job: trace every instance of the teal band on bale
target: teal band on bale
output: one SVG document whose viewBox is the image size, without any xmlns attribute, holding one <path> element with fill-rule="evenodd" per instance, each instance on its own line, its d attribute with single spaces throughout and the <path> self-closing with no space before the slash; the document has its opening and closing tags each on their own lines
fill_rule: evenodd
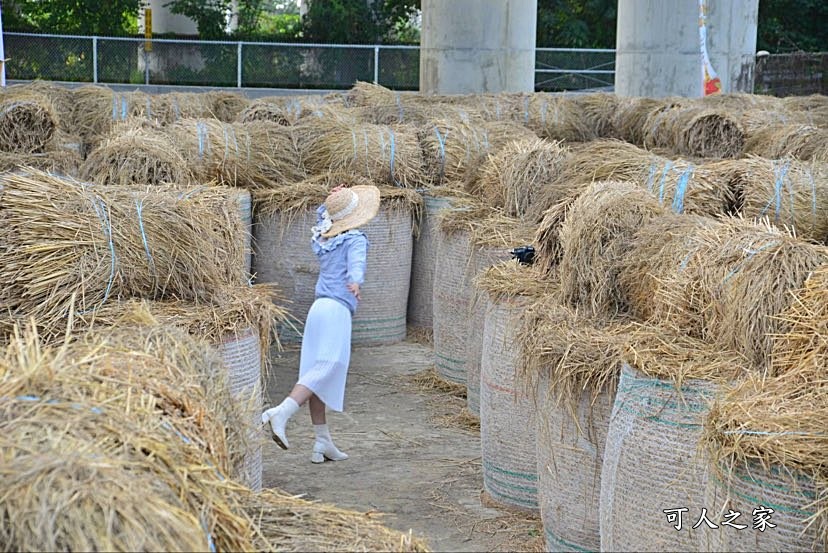
<svg viewBox="0 0 828 553">
<path fill-rule="evenodd" d="M 697 550 L 702 534 L 709 530 L 705 525 L 693 530 L 704 505 L 704 492 L 708 474 L 708 463 L 701 455 L 699 445 L 710 403 L 719 386 L 711 381 L 686 380 L 679 390 L 672 381 L 648 377 L 625 364 L 622 369 L 608 430 L 601 475 L 600 514 L 601 551 L 656 551 Z M 687 507 L 691 512 L 684 513 L 683 529 L 679 531 L 669 523 L 664 510 Z"/>
</svg>

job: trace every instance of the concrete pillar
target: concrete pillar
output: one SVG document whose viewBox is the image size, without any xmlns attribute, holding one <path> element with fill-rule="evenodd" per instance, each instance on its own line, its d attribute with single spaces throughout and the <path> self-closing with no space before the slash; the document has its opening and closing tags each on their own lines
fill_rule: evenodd
<svg viewBox="0 0 828 553">
<path fill-rule="evenodd" d="M 420 53 L 420 91 L 424 93 L 451 94 L 513 92 L 534 92 L 535 51 L 537 15 L 537 0 L 422 0 L 422 23 Z"/>
<path fill-rule="evenodd" d="M 698 97 L 702 95 L 702 59 L 699 33 L 700 11 L 699 0 L 618 0 L 615 88 L 617 95 L 660 97 L 671 96 Z M 752 92 L 759 0 L 707 0 L 707 49 L 710 60 L 722 83 L 722 92 Z"/>
<path fill-rule="evenodd" d="M 152 8 L 152 30 L 154 34 L 161 34 L 172 33 L 186 35 L 198 35 L 197 24 L 191 19 L 181 15 L 173 14 L 165 5 L 170 0 L 149 0 L 147 7 Z M 142 10 L 139 17 L 139 32 L 144 33 L 144 19 Z"/>
</svg>

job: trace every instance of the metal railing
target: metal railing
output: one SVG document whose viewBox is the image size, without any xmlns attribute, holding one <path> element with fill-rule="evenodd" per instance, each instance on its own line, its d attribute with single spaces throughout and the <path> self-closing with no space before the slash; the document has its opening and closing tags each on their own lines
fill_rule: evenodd
<svg viewBox="0 0 828 553">
<path fill-rule="evenodd" d="M 357 45 L 184 40 L 99 37 L 5 33 L 7 78 L 17 80 L 43 79 L 58 81 L 123 84 L 328 89 L 348 89 L 358 80 L 372 82 L 397 90 L 416 90 L 419 86 L 419 46 Z M 612 86 L 614 79 L 614 50 L 539 48 L 536 52 L 536 88 L 540 90 L 575 90 Z"/>
</svg>

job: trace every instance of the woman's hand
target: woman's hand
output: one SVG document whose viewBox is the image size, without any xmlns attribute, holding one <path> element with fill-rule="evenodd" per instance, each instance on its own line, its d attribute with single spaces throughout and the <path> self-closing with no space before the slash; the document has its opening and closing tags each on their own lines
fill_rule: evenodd
<svg viewBox="0 0 828 553">
<path fill-rule="evenodd" d="M 347 283 L 347 288 L 350 292 L 354 294 L 354 295 L 358 301 L 361 301 L 360 288 L 359 284 L 353 283 L 349 283 L 348 285 Z"/>
</svg>

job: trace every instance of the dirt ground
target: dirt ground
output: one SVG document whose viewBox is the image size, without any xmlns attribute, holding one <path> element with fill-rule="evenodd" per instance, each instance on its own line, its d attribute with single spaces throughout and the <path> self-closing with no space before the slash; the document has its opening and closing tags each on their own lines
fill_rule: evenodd
<svg viewBox="0 0 828 553">
<path fill-rule="evenodd" d="M 479 432 L 452 422 L 451 417 L 459 412 L 466 402 L 446 393 L 424 390 L 414 383 L 414 376 L 429 368 L 431 348 L 410 341 L 390 346 L 354 348 L 351 360 L 344 413 L 329 413 L 328 420 L 332 435 L 339 448 L 351 455 L 349 460 L 315 465 L 309 462 L 314 436 L 307 407 L 303 407 L 286 428 L 292 449 L 284 452 L 268 439 L 264 447 L 264 486 L 281 488 L 288 492 L 363 512 L 376 511 L 385 514 L 384 521 L 388 526 L 424 538 L 433 551 L 538 551 L 541 546 L 542 527 L 537 517 L 515 514 L 481 505 L 482 480 Z M 280 402 L 298 377 L 298 349 L 273 355 L 268 407 Z"/>
</svg>

